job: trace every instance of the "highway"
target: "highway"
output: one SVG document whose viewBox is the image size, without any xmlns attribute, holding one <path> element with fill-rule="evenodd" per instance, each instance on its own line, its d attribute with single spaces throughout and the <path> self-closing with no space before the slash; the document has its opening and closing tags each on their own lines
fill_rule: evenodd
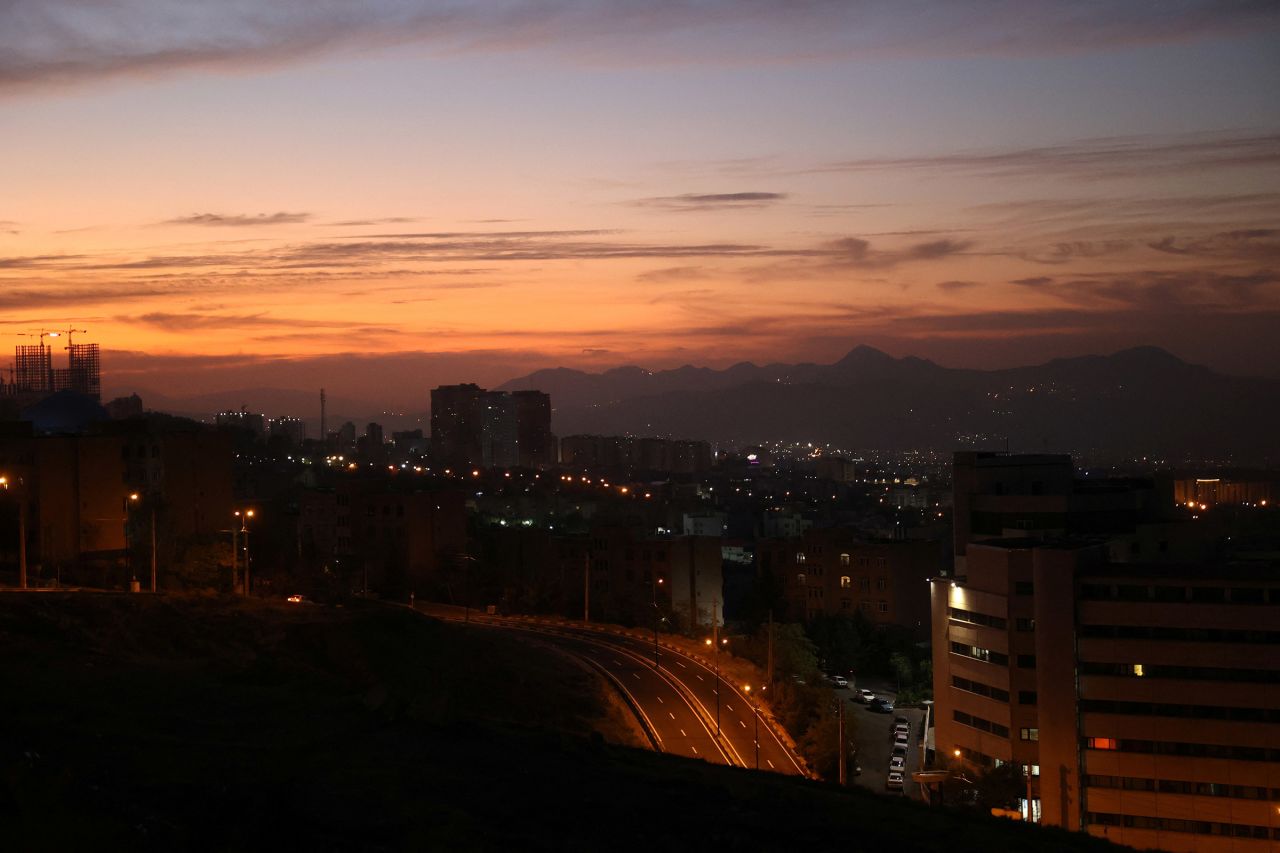
<svg viewBox="0 0 1280 853">
<path fill-rule="evenodd" d="M 751 768 L 762 770 L 791 775 L 805 775 L 802 766 L 762 715 L 758 719 L 750 702 L 732 683 L 716 678 L 715 668 L 665 646 L 658 648 L 659 667 L 654 666 L 654 643 L 620 633 L 609 627 L 489 616 L 472 612 L 468 618 L 473 625 L 535 635 L 538 639 L 580 659 L 602 673 L 627 697 L 658 750 L 716 763 Z M 462 621 L 462 608 L 419 603 L 417 610 L 453 622 Z M 719 738 L 717 734 L 717 687 L 719 691 Z"/>
</svg>

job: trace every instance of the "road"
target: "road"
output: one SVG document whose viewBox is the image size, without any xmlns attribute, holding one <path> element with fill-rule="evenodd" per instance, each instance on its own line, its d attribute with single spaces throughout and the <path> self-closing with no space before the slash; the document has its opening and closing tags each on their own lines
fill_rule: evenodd
<svg viewBox="0 0 1280 853">
<path fill-rule="evenodd" d="M 855 738 L 858 748 L 858 761 L 863 773 L 853 780 L 857 785 L 882 793 L 888 793 L 885 786 L 892 745 L 891 736 L 896 716 L 907 717 L 911 728 L 905 766 L 903 795 L 919 800 L 919 786 L 911 780 L 911 772 L 920 770 L 920 754 L 924 711 L 913 708 L 896 709 L 890 714 L 875 713 L 866 706 L 851 701 L 854 689 L 835 689 L 836 696 L 846 700 L 846 716 L 856 724 Z M 893 688 L 879 682 L 861 681 L 858 686 L 870 688 L 879 696 L 893 699 L 897 696 Z"/>
<path fill-rule="evenodd" d="M 763 717 L 757 717 L 750 702 L 731 682 L 717 678 L 715 668 L 665 646 L 658 648 L 658 667 L 654 666 L 654 643 L 620 633 L 610 627 L 486 616 L 472 612 L 469 618 L 473 625 L 535 635 L 539 639 L 581 659 L 606 674 L 624 692 L 653 736 L 658 750 L 717 763 L 758 769 L 791 775 L 805 775 L 802 766 Z M 461 609 L 420 603 L 418 610 L 452 621 L 460 621 Z"/>
</svg>

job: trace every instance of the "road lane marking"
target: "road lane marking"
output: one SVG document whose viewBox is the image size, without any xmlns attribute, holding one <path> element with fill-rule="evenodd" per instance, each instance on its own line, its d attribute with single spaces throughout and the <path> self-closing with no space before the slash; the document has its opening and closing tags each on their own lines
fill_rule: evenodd
<svg viewBox="0 0 1280 853">
<path fill-rule="evenodd" d="M 675 721 L 675 717 L 674 713 L 670 712 L 669 711 L 669 715 L 673 721 L 674 719 Z"/>
<path fill-rule="evenodd" d="M 766 763 L 769 765 L 770 769 L 776 769 L 774 765 L 771 760 L 766 759 Z"/>
<path fill-rule="evenodd" d="M 733 709 L 732 706 L 731 706 L 726 703 L 726 708 L 730 711 L 734 710 Z"/>
<path fill-rule="evenodd" d="M 682 729 L 680 729 L 681 735 L 685 737 L 687 737 L 687 736 L 686 732 Z"/>
<path fill-rule="evenodd" d="M 638 680 L 640 680 L 640 675 L 639 677 L 638 673 L 633 672 L 632 675 Z"/>
<path fill-rule="evenodd" d="M 745 724 L 746 723 L 740 720 L 739 721 L 741 727 L 746 728 Z"/>
<path fill-rule="evenodd" d="M 691 745 L 692 750 L 695 755 L 699 753 L 696 747 Z"/>
<path fill-rule="evenodd" d="M 659 703 L 664 703 L 664 700 L 659 696 L 657 697 L 655 697 Z"/>
<path fill-rule="evenodd" d="M 685 665 L 678 660 L 676 660 L 677 665 L 681 666 L 683 668 L 687 668 Z"/>
<path fill-rule="evenodd" d="M 697 675 L 695 672 L 695 676 L 699 681 L 703 681 L 704 679 L 701 677 L 703 676 Z"/>
</svg>

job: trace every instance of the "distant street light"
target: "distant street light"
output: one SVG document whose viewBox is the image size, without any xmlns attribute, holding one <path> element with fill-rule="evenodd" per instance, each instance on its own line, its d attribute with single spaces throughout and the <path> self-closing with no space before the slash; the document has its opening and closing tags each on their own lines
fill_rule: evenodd
<svg viewBox="0 0 1280 853">
<path fill-rule="evenodd" d="M 759 750 L 760 746 L 759 733 L 760 710 L 758 702 L 753 702 L 751 697 L 752 685 L 744 685 L 744 692 L 753 711 L 754 717 L 754 734 L 755 756 L 755 769 L 759 770 Z M 762 691 L 767 690 L 767 686 L 762 685 L 760 689 Z"/>
<path fill-rule="evenodd" d="M 131 575 L 130 586 L 130 592 L 138 591 L 140 587 L 136 574 L 136 568 L 134 564 L 131 532 L 132 522 L 132 511 L 140 499 L 140 495 L 136 492 L 132 492 L 122 501 L 124 514 L 124 529 L 126 560 L 127 568 Z"/>
<path fill-rule="evenodd" d="M 18 546 L 19 568 L 19 588 L 24 589 L 28 588 L 26 549 L 26 498 L 25 489 L 21 488 L 24 484 L 22 478 L 17 478 L 17 484 L 19 488 L 19 493 L 17 498 L 19 507 L 19 522 L 18 529 L 19 537 Z M 7 475 L 0 475 L 0 488 L 7 492 L 10 490 L 11 482 Z"/>
<path fill-rule="evenodd" d="M 251 580 L 249 538 L 248 520 L 254 517 L 255 511 L 251 508 L 243 510 L 235 510 L 233 515 L 241 521 L 239 531 L 243 539 L 244 560 L 243 581 L 243 594 L 247 599 L 251 594 Z M 235 561 L 235 535 L 236 531 L 233 524 L 232 532 L 233 536 L 233 585 L 234 583 Z"/>
<path fill-rule="evenodd" d="M 706 645 L 713 648 L 713 659 L 715 675 L 714 692 L 716 699 L 716 736 L 720 738 L 721 732 L 720 703 L 720 676 L 718 662 L 718 658 L 721 647 L 727 645 L 728 638 L 721 638 L 717 641 L 713 638 L 709 638 L 704 641 Z"/>
<path fill-rule="evenodd" d="M 660 668 L 659 647 L 658 639 L 659 613 L 657 598 L 657 587 L 663 584 L 664 579 L 660 578 L 656 578 L 655 582 L 651 583 L 653 602 L 653 633 L 654 655 L 654 663 L 655 669 Z"/>
</svg>

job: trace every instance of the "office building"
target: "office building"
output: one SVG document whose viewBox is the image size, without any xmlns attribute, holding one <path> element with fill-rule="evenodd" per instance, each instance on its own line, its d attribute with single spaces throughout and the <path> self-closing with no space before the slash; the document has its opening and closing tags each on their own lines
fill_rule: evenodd
<svg viewBox="0 0 1280 853">
<path fill-rule="evenodd" d="M 931 583 L 936 728 L 934 742 L 938 760 L 974 772 L 1014 762 L 1031 778 L 1022 811 L 1043 824 L 1088 832 L 1133 847 L 1185 851 L 1272 851 L 1280 838 L 1280 656 L 1280 566 L 1273 561 L 1235 562 L 1191 536 L 1195 522 L 1159 523 L 1148 490 L 1130 481 L 1083 485 L 1070 479 L 1060 458 L 956 455 L 957 525 L 973 535 L 956 538 L 955 571 Z M 1100 515 L 1099 504 L 1118 510 L 1110 520 Z"/>
</svg>

